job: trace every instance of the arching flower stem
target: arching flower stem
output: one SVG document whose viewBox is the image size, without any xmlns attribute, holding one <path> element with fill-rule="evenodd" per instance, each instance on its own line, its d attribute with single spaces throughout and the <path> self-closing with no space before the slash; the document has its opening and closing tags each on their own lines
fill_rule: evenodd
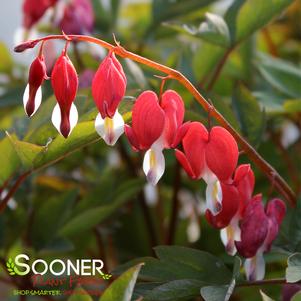
<svg viewBox="0 0 301 301">
<path fill-rule="evenodd" d="M 210 109 L 211 116 L 216 119 L 218 123 L 228 130 L 232 135 L 248 157 L 267 177 L 270 181 L 272 176 L 274 182 L 275 188 L 288 202 L 291 206 L 295 206 L 296 202 L 296 196 L 295 194 L 287 183 L 275 169 L 259 154 L 257 152 L 230 124 L 221 113 L 216 110 L 200 93 L 188 79 L 183 74 L 176 70 L 136 54 L 127 50 L 118 44 L 114 45 L 99 39 L 93 37 L 81 35 L 50 35 L 38 39 L 25 42 L 15 47 L 15 52 L 21 52 L 29 48 L 33 48 L 40 42 L 51 40 L 66 40 L 87 42 L 96 44 L 109 50 L 113 50 L 115 54 L 121 57 L 130 59 L 166 74 L 171 78 L 176 80 L 185 87 L 203 108 L 207 113 Z"/>
</svg>

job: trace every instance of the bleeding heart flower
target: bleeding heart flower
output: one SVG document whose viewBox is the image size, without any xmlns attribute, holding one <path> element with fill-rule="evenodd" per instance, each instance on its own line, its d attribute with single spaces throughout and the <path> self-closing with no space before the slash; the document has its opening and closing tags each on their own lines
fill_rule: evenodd
<svg viewBox="0 0 301 301">
<path fill-rule="evenodd" d="M 46 68 L 44 57 L 41 53 L 32 63 L 30 67 L 29 72 L 28 84 L 26 87 L 23 97 L 23 101 L 24 107 L 26 114 L 30 117 L 36 112 L 40 105 L 42 100 L 42 91 L 41 87 L 45 79 L 47 79 Z"/>
<path fill-rule="evenodd" d="M 155 185 L 163 175 L 165 168 L 165 160 L 163 154 L 163 148 L 172 148 L 176 146 L 185 134 L 188 128 L 188 124 L 183 124 L 184 114 L 184 105 L 180 96 L 175 91 L 169 90 L 162 95 L 160 104 L 156 94 L 151 91 L 144 91 L 137 99 L 134 106 L 132 116 L 132 127 L 125 125 L 125 132 L 134 150 L 146 150 L 143 163 L 143 169 L 149 182 Z"/>
<path fill-rule="evenodd" d="M 114 145 L 124 131 L 124 122 L 122 117 L 119 113 L 117 109 L 118 106 L 125 94 L 127 81 L 122 66 L 116 58 L 114 53 L 110 52 L 100 65 L 96 73 L 92 83 L 92 94 L 97 107 L 100 113 L 97 116 L 95 123 L 95 128 L 98 133 L 105 141 L 109 145 Z"/>
<path fill-rule="evenodd" d="M 284 202 L 279 199 L 274 199 L 269 202 L 268 203 L 265 210 L 264 208 L 261 195 L 257 195 L 249 202 L 245 209 L 243 218 L 241 224 L 241 240 L 235 242 L 238 251 L 243 257 L 247 258 L 244 264 L 248 280 L 260 280 L 264 278 L 265 270 L 265 265 L 263 255 L 264 252 L 268 252 L 274 239 L 275 239 L 278 233 L 280 225 L 286 212 L 286 207 Z"/>
<path fill-rule="evenodd" d="M 224 202 L 224 191 L 223 189 L 222 211 L 217 215 L 215 220 L 211 213 L 211 212 L 207 210 L 206 215 L 208 221 L 217 221 L 212 226 L 218 227 L 217 223 L 221 224 L 220 220 L 229 222 L 226 224 L 225 222 L 223 228 L 220 233 L 222 242 L 225 245 L 227 253 L 233 256 L 237 252 L 235 244 L 235 240 L 239 241 L 241 232 L 239 226 L 239 222 L 242 217 L 245 208 L 249 201 L 251 200 L 255 182 L 254 174 L 249 164 L 242 164 L 236 169 L 233 181 L 228 181 L 227 185 L 232 187 L 232 195 L 227 194 L 228 196 L 228 202 Z M 239 206 L 235 207 L 237 203 Z M 237 195 L 238 197 L 238 204 L 237 201 Z M 230 199 L 233 198 L 233 201 Z"/>
<path fill-rule="evenodd" d="M 58 0 L 39 0 L 38 4 L 36 0 L 24 0 L 23 3 L 23 25 L 26 29 L 30 29 L 33 25 L 39 21 L 46 11 L 49 8 L 55 5 L 57 1 Z"/>
<path fill-rule="evenodd" d="M 64 11 L 62 18 L 60 22 L 60 27 L 67 35 L 74 34 L 80 35 L 92 32 L 94 23 L 94 13 L 91 1 L 89 0 L 73 0 L 66 5 Z"/>
<path fill-rule="evenodd" d="M 192 179 L 198 179 L 203 178 L 207 184 L 206 194 L 207 208 L 211 211 L 213 215 L 217 215 L 222 210 L 222 190 L 220 180 L 225 182 L 231 178 L 237 164 L 238 158 L 238 147 L 236 141 L 228 131 L 222 127 L 216 126 L 214 127 L 208 132 L 204 125 L 198 122 L 192 122 L 190 125 L 188 130 L 182 141 L 184 152 L 176 150 L 176 157 L 187 173 Z"/>
<path fill-rule="evenodd" d="M 68 137 L 73 129 L 77 123 L 78 119 L 78 113 L 76 107 L 73 102 L 76 96 L 78 85 L 78 77 L 75 69 L 72 63 L 64 50 L 60 57 L 58 59 L 53 69 L 51 79 L 52 85 L 57 101 L 57 103 L 53 111 L 52 117 L 52 121 L 54 125 L 61 134 L 66 138 Z"/>
</svg>

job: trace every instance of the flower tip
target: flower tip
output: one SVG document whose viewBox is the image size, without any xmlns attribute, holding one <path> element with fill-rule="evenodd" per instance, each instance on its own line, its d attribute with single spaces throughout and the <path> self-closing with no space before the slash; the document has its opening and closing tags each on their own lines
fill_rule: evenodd
<svg viewBox="0 0 301 301">
<path fill-rule="evenodd" d="M 14 47 L 14 52 L 20 53 L 28 49 L 33 48 L 34 48 L 39 41 L 37 40 L 31 40 L 24 42 Z"/>
</svg>

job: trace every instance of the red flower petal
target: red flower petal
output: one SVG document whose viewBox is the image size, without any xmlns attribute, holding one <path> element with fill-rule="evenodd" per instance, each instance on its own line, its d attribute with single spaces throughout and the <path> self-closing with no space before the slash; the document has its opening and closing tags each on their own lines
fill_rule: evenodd
<svg viewBox="0 0 301 301">
<path fill-rule="evenodd" d="M 123 78 L 126 85 L 127 82 L 126 76 L 123 69 L 123 68 L 121 64 L 117 59 L 114 52 L 111 52 L 111 58 L 114 65 L 120 73 L 120 74 Z"/>
<path fill-rule="evenodd" d="M 103 61 L 100 65 L 96 73 L 92 83 L 92 92 L 93 98 L 100 113 L 103 119 L 106 117 L 114 118 L 113 117 L 120 102 L 124 96 L 126 88 L 126 82 L 124 73 L 120 64 L 116 63 L 118 62 L 113 53 L 109 53 L 107 57 Z"/>
<path fill-rule="evenodd" d="M 40 0 L 38 4 L 38 6 L 36 0 L 25 0 L 23 3 L 23 15 L 24 13 L 23 20 L 23 26 L 28 29 L 32 27 L 35 23 L 39 21 L 39 20 L 44 14 L 47 9 L 52 6 L 58 1 L 56 0 Z"/>
<path fill-rule="evenodd" d="M 191 122 L 189 121 L 187 122 L 186 122 L 179 127 L 174 138 L 174 140 L 171 145 L 171 148 L 175 148 L 182 140 L 186 134 L 189 128 Z"/>
<path fill-rule="evenodd" d="M 164 112 L 159 105 L 157 96 L 154 92 L 150 91 L 145 91 L 138 97 L 134 105 L 132 113 L 132 128 L 135 134 L 137 141 L 140 150 L 144 150 L 149 149 L 152 144 L 160 137 L 164 129 L 165 117 Z"/>
<path fill-rule="evenodd" d="M 272 243 L 277 236 L 279 229 L 280 224 L 281 224 L 286 212 L 286 206 L 284 202 L 282 200 L 278 199 L 272 199 L 272 200 L 268 202 L 266 209 L 266 213 L 269 219 L 269 231 L 266 239 L 264 243 L 265 247 L 265 251 L 267 252 L 270 250 Z"/>
<path fill-rule="evenodd" d="M 188 130 L 182 141 L 183 146 L 186 157 L 196 178 L 200 178 L 201 177 L 205 167 L 205 148 L 207 144 L 208 138 L 208 134 L 207 130 L 204 125 L 198 122 L 192 122 L 190 125 Z"/>
<path fill-rule="evenodd" d="M 211 129 L 209 136 L 209 141 L 206 147 L 206 161 L 207 165 L 212 172 L 221 180 L 225 181 L 231 177 L 234 171 L 237 164 L 238 158 L 238 147 L 236 141 L 228 131 L 222 127 L 216 126 Z"/>
<path fill-rule="evenodd" d="M 263 244 L 268 234 L 269 225 L 269 221 L 264 211 L 264 207 L 261 200 L 261 195 L 257 195 L 250 201 L 245 210 L 244 216 L 241 223 L 241 241 L 236 241 L 235 243 L 238 251 L 242 256 L 246 258 L 250 258 L 256 255 L 257 251 Z"/>
<path fill-rule="evenodd" d="M 160 104 L 165 113 L 165 127 L 164 131 L 165 145 L 166 148 L 170 148 L 174 141 L 177 130 L 183 123 L 184 115 L 185 110 L 183 101 L 181 97 L 174 90 L 168 90 L 162 95 L 162 99 Z"/>
<path fill-rule="evenodd" d="M 254 188 L 255 182 L 255 177 L 250 165 L 248 164 L 242 164 L 236 169 L 233 182 L 234 184 L 237 188 L 239 192 L 240 196 L 240 215 L 242 216 L 246 206 L 250 200 L 251 200 Z"/>
<path fill-rule="evenodd" d="M 205 215 L 208 222 L 214 227 L 220 229 L 225 227 L 229 225 L 230 222 L 235 215 L 239 207 L 239 201 L 240 199 L 239 194 L 235 186 L 231 185 L 228 185 L 221 183 L 223 199 L 222 197 L 222 209 L 218 214 L 214 216 L 211 212 L 211 211 L 207 209 Z"/>
<path fill-rule="evenodd" d="M 193 179 L 196 179 L 196 177 L 192 169 L 190 164 L 187 159 L 184 153 L 176 149 L 175 152 L 176 157 L 179 162 L 182 166 L 188 175 L 189 176 Z"/>
<path fill-rule="evenodd" d="M 53 69 L 51 79 L 53 90 L 60 108 L 61 116 L 61 121 L 60 130 L 63 136 L 66 137 L 70 134 L 70 122 L 69 118 L 71 106 L 76 96 L 77 89 L 78 85 L 78 79 L 76 71 L 72 63 L 67 55 L 63 51 L 63 53 L 58 59 Z"/>
<path fill-rule="evenodd" d="M 137 137 L 136 137 L 134 132 L 132 128 L 129 126 L 125 124 L 124 128 L 125 134 L 127 137 L 130 143 L 131 144 L 134 151 L 138 151 L 139 149 L 139 144 L 137 140 Z"/>
</svg>

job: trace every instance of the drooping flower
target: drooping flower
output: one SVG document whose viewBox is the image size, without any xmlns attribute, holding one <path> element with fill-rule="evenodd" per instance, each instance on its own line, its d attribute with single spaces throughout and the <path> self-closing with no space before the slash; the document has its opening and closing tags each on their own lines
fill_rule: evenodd
<svg viewBox="0 0 301 301">
<path fill-rule="evenodd" d="M 286 212 L 286 207 L 284 202 L 279 199 L 273 199 L 267 203 L 265 210 L 264 208 L 261 195 L 256 195 L 246 206 L 241 224 L 241 240 L 235 242 L 239 254 L 246 258 L 244 265 L 248 281 L 249 280 L 260 280 L 264 278 L 265 270 L 265 264 L 263 256 L 263 253 L 270 251 L 271 245 L 278 233 L 280 225 Z"/>
<path fill-rule="evenodd" d="M 92 5 L 91 0 L 73 0 L 68 3 L 65 7 L 63 15 L 59 25 L 61 29 L 68 35 L 72 34 L 76 34 L 78 35 L 90 33 L 93 31 L 94 19 L 94 13 Z"/>
<path fill-rule="evenodd" d="M 226 181 L 230 179 L 236 167 L 238 159 L 238 147 L 236 141 L 227 130 L 219 126 L 215 126 L 208 132 L 204 125 L 198 122 L 192 122 L 190 125 L 188 130 L 182 141 L 184 152 L 176 149 L 176 157 L 187 173 L 192 179 L 198 179 L 203 178 L 207 184 L 206 195 L 207 208 L 211 211 L 213 215 L 217 215 L 222 208 L 222 190 L 220 181 Z"/>
<path fill-rule="evenodd" d="M 117 108 L 125 94 L 127 81 L 122 66 L 116 58 L 114 52 L 111 51 L 99 66 L 92 83 L 92 94 L 96 105 L 99 111 L 95 121 L 95 129 L 108 145 L 114 145 L 118 139 L 124 132 L 124 122 L 122 117 Z"/>
<path fill-rule="evenodd" d="M 45 62 L 43 54 L 40 54 L 32 63 L 29 70 L 28 84 L 26 87 L 23 97 L 23 101 L 24 107 L 26 114 L 30 117 L 36 112 L 40 105 L 42 100 L 42 91 L 41 87 L 45 79 L 47 79 L 46 68 Z"/>
<path fill-rule="evenodd" d="M 242 218 L 243 212 L 247 204 L 251 200 L 255 182 L 254 174 L 249 164 L 243 164 L 238 166 L 235 172 L 234 178 L 226 184 L 222 184 L 222 186 L 231 187 L 231 191 L 228 187 L 228 193 L 224 196 L 224 189 L 222 189 L 223 194 L 222 205 L 222 209 L 215 217 L 208 209 L 206 212 L 206 218 L 211 224 L 217 228 L 222 228 L 220 232 L 221 238 L 228 254 L 233 255 L 237 252 L 235 245 L 235 240 L 240 240 L 240 233 L 239 222 Z"/>
<path fill-rule="evenodd" d="M 78 119 L 78 113 L 76 107 L 73 102 L 76 96 L 78 85 L 78 78 L 77 73 L 71 61 L 67 55 L 64 49 L 61 55 L 56 62 L 52 72 L 51 80 L 53 89 L 57 100 L 57 103 L 53 111 L 52 116 L 52 121 L 54 125 L 61 134 L 66 138 L 68 137 L 73 129 L 77 123 Z"/>
<path fill-rule="evenodd" d="M 185 134 L 188 128 L 186 123 L 182 124 L 184 117 L 184 105 L 180 96 L 174 90 L 168 90 L 163 93 L 160 104 L 157 95 L 151 91 L 145 91 L 138 97 L 133 108 L 132 119 L 132 127 L 125 125 L 125 133 L 134 150 L 146 151 L 143 163 L 143 169 L 149 182 L 155 185 L 163 175 L 165 168 L 165 160 L 163 154 L 163 148 L 174 148 L 180 141 Z"/>
<path fill-rule="evenodd" d="M 37 4 L 37 0 L 24 0 L 23 3 L 23 25 L 26 29 L 30 29 L 33 25 L 39 21 L 46 11 L 49 8 L 55 5 L 57 1 L 58 0 L 39 0 Z"/>
</svg>

